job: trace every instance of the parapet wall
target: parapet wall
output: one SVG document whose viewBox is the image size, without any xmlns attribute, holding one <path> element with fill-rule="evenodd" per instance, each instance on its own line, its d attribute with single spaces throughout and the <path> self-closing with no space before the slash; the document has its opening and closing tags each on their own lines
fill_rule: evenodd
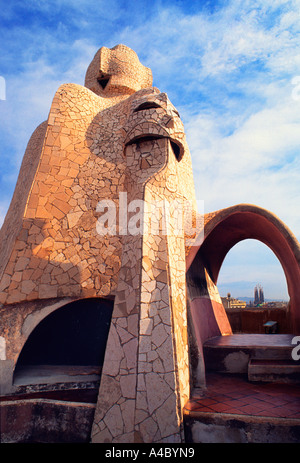
<svg viewBox="0 0 300 463">
<path fill-rule="evenodd" d="M 90 440 L 90 433 L 95 410 L 95 405 L 72 402 L 66 402 L 42 399 L 30 399 L 2 402 L 1 405 L 1 426 L 0 431 L 1 443 L 88 443 Z"/>
<path fill-rule="evenodd" d="M 252 333 L 265 334 L 265 329 L 264 324 L 268 321 L 276 321 L 278 325 L 277 328 L 277 333 L 292 333 L 292 329 L 288 309 L 280 308 L 270 308 L 272 309 L 263 308 L 255 309 L 247 308 L 242 310 L 234 309 L 226 309 L 226 313 L 230 323 L 233 333 Z"/>
</svg>

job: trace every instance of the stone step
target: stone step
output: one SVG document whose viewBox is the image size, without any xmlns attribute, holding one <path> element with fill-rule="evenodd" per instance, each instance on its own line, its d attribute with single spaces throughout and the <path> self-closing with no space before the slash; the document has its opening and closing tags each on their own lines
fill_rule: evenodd
<svg viewBox="0 0 300 463">
<path fill-rule="evenodd" d="M 293 360 L 276 360 L 276 361 L 268 359 L 250 359 L 248 366 L 248 380 L 252 382 L 265 382 L 288 383 L 300 383 L 300 363 Z"/>
<path fill-rule="evenodd" d="M 227 336 L 218 336 L 208 339 L 203 346 L 203 351 L 205 366 L 208 371 L 213 371 L 227 373 L 248 374 L 248 364 L 251 358 L 257 359 L 272 360 L 275 362 L 283 360 L 287 361 L 292 360 L 292 351 L 295 346 L 292 342 L 294 335 L 290 334 L 234 334 Z"/>
</svg>

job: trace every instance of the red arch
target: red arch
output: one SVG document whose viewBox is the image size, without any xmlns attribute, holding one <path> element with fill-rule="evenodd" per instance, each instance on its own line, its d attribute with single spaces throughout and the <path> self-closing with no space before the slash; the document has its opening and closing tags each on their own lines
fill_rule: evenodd
<svg viewBox="0 0 300 463">
<path fill-rule="evenodd" d="M 205 226 L 203 243 L 199 246 L 192 248 L 187 259 L 187 269 L 189 268 L 200 248 L 201 248 L 201 255 L 210 274 L 212 281 L 216 284 L 221 266 L 225 257 L 231 248 L 240 241 L 250 238 L 256 239 L 267 245 L 275 254 L 279 260 L 285 273 L 290 300 L 290 311 L 293 333 L 300 333 L 300 247 L 298 242 L 292 233 L 280 219 L 270 212 L 257 206 L 246 204 L 240 204 L 215 212 Z"/>
</svg>

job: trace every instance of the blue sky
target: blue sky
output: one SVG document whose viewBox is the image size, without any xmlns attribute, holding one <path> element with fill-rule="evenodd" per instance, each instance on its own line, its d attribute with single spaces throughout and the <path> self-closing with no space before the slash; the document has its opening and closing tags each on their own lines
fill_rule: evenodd
<svg viewBox="0 0 300 463">
<path fill-rule="evenodd" d="M 155 86 L 166 93 L 179 111 L 183 120 L 192 157 L 197 198 L 204 201 L 205 213 L 240 203 L 252 203 L 268 209 L 280 217 L 300 240 L 300 186 L 300 0 L 247 0 L 209 1 L 159 0 L 145 1 L 48 0 L 6 1 L 0 0 L 1 12 L 0 22 L 1 46 L 0 73 L 6 83 L 6 100 L 0 100 L 0 224 L 3 220 L 13 193 L 21 161 L 29 138 L 36 126 L 47 118 L 52 99 L 59 85 L 68 82 L 83 84 L 86 68 L 100 46 L 113 47 L 120 42 L 134 49 L 143 63 L 152 69 Z M 220 293 L 225 294 L 229 291 L 235 296 L 252 296 L 255 284 L 261 283 L 268 298 L 287 298 L 285 278 L 276 257 L 260 243 L 247 240 L 234 247 L 229 253 L 222 268 L 219 280 Z"/>
</svg>

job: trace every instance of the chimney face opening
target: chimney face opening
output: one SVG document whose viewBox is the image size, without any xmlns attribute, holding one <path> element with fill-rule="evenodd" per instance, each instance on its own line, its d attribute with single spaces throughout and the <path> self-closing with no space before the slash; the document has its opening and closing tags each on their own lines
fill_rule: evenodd
<svg viewBox="0 0 300 463">
<path fill-rule="evenodd" d="M 182 157 L 180 147 L 178 144 L 171 140 L 171 144 L 172 150 L 178 162 L 179 161 L 180 161 Z"/>
<path fill-rule="evenodd" d="M 113 301 L 101 299 L 86 299 L 73 302 L 54 311 L 39 323 L 30 335 L 23 348 L 19 357 L 16 368 L 28 365 L 61 365 L 102 366 L 104 359 L 106 345 L 110 324 L 113 306 Z"/>
<path fill-rule="evenodd" d="M 100 85 L 103 88 L 101 89 L 105 89 L 105 88 L 107 85 L 109 81 L 110 77 L 109 75 L 105 75 L 103 74 L 99 76 L 97 80 Z"/>
<path fill-rule="evenodd" d="M 152 102 L 148 101 L 143 103 L 136 108 L 135 107 L 134 112 L 137 112 L 149 109 L 154 109 L 161 108 L 161 106 L 154 102 Z"/>
</svg>

